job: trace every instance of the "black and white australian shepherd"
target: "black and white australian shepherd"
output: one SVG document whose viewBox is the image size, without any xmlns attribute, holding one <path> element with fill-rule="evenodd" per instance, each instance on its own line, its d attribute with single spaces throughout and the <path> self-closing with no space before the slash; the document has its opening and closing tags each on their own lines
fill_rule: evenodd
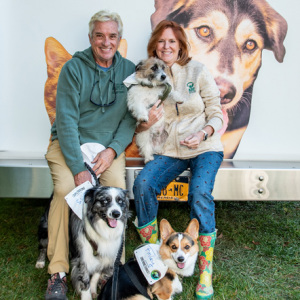
<svg viewBox="0 0 300 300">
<path fill-rule="evenodd" d="M 172 84 L 169 74 L 170 72 L 168 67 L 162 60 L 152 57 L 141 61 L 137 64 L 136 69 L 134 74 L 125 79 L 124 84 L 129 87 L 127 101 L 128 108 L 137 121 L 137 126 L 142 122 L 147 122 L 149 111 L 158 100 L 164 101 L 164 105 L 184 102 L 183 98 L 179 94 L 179 93 L 172 90 Z M 164 116 L 159 121 L 154 124 L 147 130 L 137 133 L 136 138 L 136 142 L 140 153 L 144 158 L 145 163 L 153 159 L 153 153 L 161 153 L 161 149 L 167 137 L 167 133 L 164 129 Z"/>
<path fill-rule="evenodd" d="M 91 299 L 97 295 L 97 285 L 99 281 L 105 281 L 112 276 L 115 262 L 119 251 L 123 242 L 125 228 L 129 214 L 129 200 L 127 191 L 119 188 L 99 186 L 89 189 L 86 193 L 84 199 L 82 221 L 77 215 L 71 211 L 70 216 L 69 228 L 70 232 L 70 257 L 72 269 L 71 272 L 71 278 L 73 286 L 77 293 L 81 295 L 81 299 Z M 47 217 L 42 216 L 40 227 L 45 229 L 38 232 L 44 234 L 40 243 L 40 251 L 45 251 L 47 238 L 44 231 L 47 230 Z M 39 261 L 42 257 L 39 258 L 36 267 L 43 267 L 46 262 Z"/>
<path fill-rule="evenodd" d="M 145 273 L 141 270 L 143 267 L 139 265 L 139 260 L 137 256 L 133 259 L 130 259 L 125 265 L 121 266 L 119 271 L 116 298 L 118 300 L 136 300 L 153 299 L 154 294 L 160 300 L 171 300 L 176 293 L 182 292 L 182 285 L 177 275 L 185 277 L 193 275 L 199 249 L 197 241 L 199 229 L 199 222 L 195 219 L 191 220 L 185 232 L 175 232 L 168 221 L 164 219 L 160 223 L 160 230 L 161 242 L 159 248 L 159 257 L 161 261 L 166 267 L 167 270 L 165 276 L 152 284 L 150 284 L 144 275 Z M 104 300 L 111 299 L 113 282 L 111 278 L 105 285 L 98 296 L 98 300 Z M 160 269 L 154 272 L 150 272 L 152 276 L 160 273 Z M 143 262 L 143 264 L 149 267 L 150 263 Z M 147 247 L 151 244 L 145 244 L 141 247 Z"/>
</svg>

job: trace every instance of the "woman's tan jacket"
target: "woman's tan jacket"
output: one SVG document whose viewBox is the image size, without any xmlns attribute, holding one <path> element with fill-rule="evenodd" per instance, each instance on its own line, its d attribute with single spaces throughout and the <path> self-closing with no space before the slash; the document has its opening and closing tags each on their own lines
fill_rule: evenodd
<svg viewBox="0 0 300 300">
<path fill-rule="evenodd" d="M 223 120 L 223 115 L 221 110 L 220 97 L 220 93 L 213 77 L 204 65 L 196 61 L 191 60 L 187 65 L 181 66 L 176 63 L 171 67 L 173 86 L 174 91 L 182 96 L 185 103 L 176 105 L 171 100 L 164 103 L 166 125 L 166 129 L 168 133 L 168 137 L 164 146 L 162 153 L 164 155 L 183 159 L 195 157 L 202 153 L 210 151 L 223 151 L 223 148 L 218 131 L 222 128 Z M 198 132 L 207 125 L 214 127 L 214 134 L 205 141 L 201 141 L 197 149 L 191 149 L 185 146 L 180 145 L 180 142 L 192 134 Z"/>
</svg>

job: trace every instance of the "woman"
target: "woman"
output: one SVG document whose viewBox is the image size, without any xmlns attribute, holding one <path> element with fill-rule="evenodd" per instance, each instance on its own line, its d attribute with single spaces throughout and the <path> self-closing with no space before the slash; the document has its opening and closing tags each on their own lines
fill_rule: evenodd
<svg viewBox="0 0 300 300">
<path fill-rule="evenodd" d="M 157 57 L 164 61 L 171 70 L 173 85 L 176 91 L 181 93 L 186 100 L 183 104 L 165 107 L 166 125 L 168 137 L 162 151 L 163 155 L 155 155 L 154 160 L 148 162 L 136 178 L 133 189 L 137 214 L 136 227 L 143 241 L 156 242 L 157 238 L 157 223 L 158 201 L 156 196 L 174 179 L 189 167 L 192 175 L 189 186 L 188 204 L 191 208 L 190 217 L 198 220 L 200 225 L 199 240 L 199 258 L 200 280 L 197 286 L 196 294 L 198 299 L 207 299 L 213 295 L 212 281 L 212 264 L 213 250 L 216 237 L 214 206 L 212 192 L 216 174 L 223 159 L 223 149 L 218 131 L 222 128 L 223 120 L 220 102 L 219 91 L 213 78 L 204 65 L 190 59 L 188 51 L 189 47 L 185 33 L 181 26 L 172 21 L 164 20 L 157 25 L 150 38 L 147 49 L 149 57 Z M 154 105 L 149 114 L 149 121 L 138 126 L 137 131 L 141 131 L 147 129 L 161 117 L 162 107 Z"/>
</svg>

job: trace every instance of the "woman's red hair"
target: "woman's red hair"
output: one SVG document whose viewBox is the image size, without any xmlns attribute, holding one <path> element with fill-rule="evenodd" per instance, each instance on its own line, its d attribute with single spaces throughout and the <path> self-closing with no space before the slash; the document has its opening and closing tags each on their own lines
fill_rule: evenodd
<svg viewBox="0 0 300 300">
<path fill-rule="evenodd" d="M 182 66 L 188 63 L 191 59 L 191 57 L 189 57 L 189 50 L 190 46 L 188 42 L 188 39 L 182 27 L 177 23 L 173 21 L 167 20 L 163 20 L 156 26 L 152 33 L 147 47 L 148 57 L 157 57 L 156 50 L 157 44 L 164 30 L 168 28 L 171 28 L 176 38 L 178 39 L 180 48 L 179 54 L 179 58 L 176 62 L 180 65 Z"/>
</svg>

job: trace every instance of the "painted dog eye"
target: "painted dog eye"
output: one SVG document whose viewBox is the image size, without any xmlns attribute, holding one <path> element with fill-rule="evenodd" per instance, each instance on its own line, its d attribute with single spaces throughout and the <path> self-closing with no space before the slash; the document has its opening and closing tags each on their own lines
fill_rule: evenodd
<svg viewBox="0 0 300 300">
<path fill-rule="evenodd" d="M 178 248 L 174 245 L 173 245 L 170 247 L 174 250 L 176 250 Z"/>
<path fill-rule="evenodd" d="M 247 40 L 245 44 L 245 49 L 249 51 L 253 51 L 255 48 L 256 50 L 257 44 L 254 40 Z"/>
<path fill-rule="evenodd" d="M 211 34 L 211 29 L 207 26 L 203 26 L 196 28 L 196 30 L 197 34 L 201 36 L 202 37 L 209 37 Z"/>
<path fill-rule="evenodd" d="M 191 248 L 189 247 L 191 246 L 187 245 L 183 248 L 187 250 Z"/>
</svg>

